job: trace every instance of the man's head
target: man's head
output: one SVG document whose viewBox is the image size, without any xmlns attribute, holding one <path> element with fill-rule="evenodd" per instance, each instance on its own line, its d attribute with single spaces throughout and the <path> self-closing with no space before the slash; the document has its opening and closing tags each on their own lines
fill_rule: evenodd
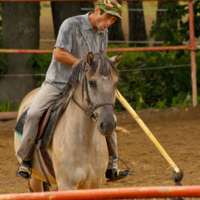
<svg viewBox="0 0 200 200">
<path fill-rule="evenodd" d="M 97 0 L 97 6 L 105 12 L 111 15 L 115 16 L 119 18 L 121 18 L 120 14 L 121 10 L 121 5 L 115 0 Z"/>
<path fill-rule="evenodd" d="M 121 16 L 119 15 L 121 7 L 121 6 L 117 1 L 113 0 L 98 0 L 97 5 L 97 6 L 95 9 L 93 14 L 89 15 L 89 19 L 93 27 L 93 28 L 95 32 L 97 27 L 99 31 L 103 31 L 109 27 L 111 25 L 119 18 L 121 18 Z"/>
</svg>

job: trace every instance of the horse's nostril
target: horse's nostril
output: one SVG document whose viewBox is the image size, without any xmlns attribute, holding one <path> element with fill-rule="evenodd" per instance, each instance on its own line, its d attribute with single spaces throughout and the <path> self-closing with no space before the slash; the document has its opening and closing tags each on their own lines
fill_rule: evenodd
<svg viewBox="0 0 200 200">
<path fill-rule="evenodd" d="M 106 135 L 111 135 L 116 128 L 116 123 L 111 124 L 113 123 L 102 122 L 101 124 L 100 122 L 99 128 L 99 132 L 100 130 L 101 134 Z"/>
<path fill-rule="evenodd" d="M 104 133 L 105 131 L 104 126 L 102 121 L 102 123 L 100 124 L 100 128 Z"/>
</svg>

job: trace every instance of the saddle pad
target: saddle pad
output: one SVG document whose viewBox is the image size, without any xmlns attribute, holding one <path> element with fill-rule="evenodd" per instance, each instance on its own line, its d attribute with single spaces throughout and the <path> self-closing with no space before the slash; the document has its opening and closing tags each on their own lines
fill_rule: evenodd
<svg viewBox="0 0 200 200">
<path fill-rule="evenodd" d="M 61 110 L 62 106 L 57 107 L 56 109 L 52 111 L 52 105 L 48 110 L 48 111 L 44 113 L 43 117 L 41 119 L 39 124 L 40 124 L 38 132 L 42 134 L 43 130 L 44 130 L 42 141 L 40 148 L 40 151 L 43 158 L 45 164 L 50 174 L 55 178 L 55 174 L 52 161 L 47 151 L 48 146 L 51 142 L 52 136 L 57 122 L 61 113 L 62 113 Z M 23 129 L 25 122 L 26 115 L 29 108 L 28 109 L 24 111 L 22 115 L 21 115 L 14 128 L 14 131 L 21 136 L 23 135 Z M 50 117 L 48 113 L 48 112 L 51 112 Z"/>
<path fill-rule="evenodd" d="M 14 131 L 21 136 L 22 136 L 23 132 L 24 122 L 25 124 L 25 119 L 27 112 L 28 111 L 30 107 L 26 109 L 20 117 L 17 122 L 14 128 Z"/>
<path fill-rule="evenodd" d="M 55 109 L 56 110 L 52 110 L 48 120 L 46 125 L 43 126 L 45 126 L 43 135 L 44 145 L 45 149 L 47 150 L 49 146 L 50 145 L 54 130 L 56 126 L 58 120 L 63 109 L 62 110 L 62 106 L 60 106 Z M 21 136 L 23 135 L 23 129 L 27 112 L 30 109 L 28 108 L 27 108 L 20 117 L 16 124 L 14 128 L 14 131 Z M 38 132 L 40 132 L 40 128 L 42 127 L 43 128 L 41 125 Z"/>
</svg>

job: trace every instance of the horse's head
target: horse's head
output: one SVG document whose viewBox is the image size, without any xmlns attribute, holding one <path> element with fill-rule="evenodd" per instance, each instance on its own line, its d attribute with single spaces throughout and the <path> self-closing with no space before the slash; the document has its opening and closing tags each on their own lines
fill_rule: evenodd
<svg viewBox="0 0 200 200">
<path fill-rule="evenodd" d="M 85 65 L 85 71 L 82 80 L 82 85 L 84 93 L 84 102 L 85 106 L 89 108 L 91 114 L 93 119 L 97 121 L 98 128 L 102 135 L 108 136 L 112 134 L 116 127 L 116 120 L 113 111 L 114 106 L 115 102 L 115 92 L 118 81 L 118 74 L 116 68 L 117 64 L 121 61 L 122 55 L 117 56 L 110 58 L 106 57 L 103 53 L 93 55 L 92 53 L 88 53 Z"/>
<path fill-rule="evenodd" d="M 78 62 L 73 68 L 67 84 L 64 89 L 64 95 L 67 99 L 66 102 L 69 102 L 72 96 L 73 101 L 88 115 L 97 122 L 98 128 L 101 133 L 105 136 L 108 136 L 112 134 L 116 127 L 116 120 L 113 111 L 114 106 L 115 102 L 115 93 L 118 80 L 118 75 L 116 67 L 120 61 L 122 57 L 122 55 L 115 56 L 111 58 L 108 57 L 102 53 L 97 54 L 93 55 L 93 53 L 88 53 L 87 57 Z"/>
</svg>

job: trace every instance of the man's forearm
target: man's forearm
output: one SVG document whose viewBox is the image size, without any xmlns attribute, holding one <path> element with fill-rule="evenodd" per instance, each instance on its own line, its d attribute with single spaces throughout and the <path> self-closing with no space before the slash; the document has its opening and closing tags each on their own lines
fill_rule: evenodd
<svg viewBox="0 0 200 200">
<path fill-rule="evenodd" d="M 80 60 L 81 59 L 79 59 L 75 57 L 70 53 L 61 48 L 57 47 L 56 48 L 54 58 L 56 61 L 60 62 L 65 65 L 70 66 L 74 65 L 74 64 Z"/>
</svg>

